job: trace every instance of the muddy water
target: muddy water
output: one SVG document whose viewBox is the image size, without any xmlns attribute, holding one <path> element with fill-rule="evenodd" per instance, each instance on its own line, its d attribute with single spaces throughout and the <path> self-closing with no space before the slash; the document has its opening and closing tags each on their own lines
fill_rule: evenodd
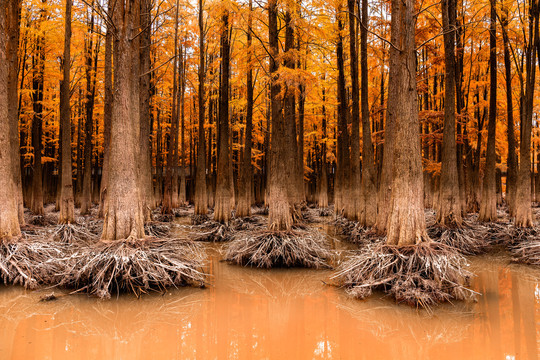
<svg viewBox="0 0 540 360">
<path fill-rule="evenodd" d="M 0 359 L 319 359 L 394 359 L 398 358 L 469 359 L 537 359 L 539 351 L 540 272 L 524 266 L 509 265 L 507 254 L 488 255 L 472 259 L 473 271 L 479 275 L 474 281 L 474 288 L 483 294 L 476 303 L 438 306 L 430 313 L 396 305 L 380 293 L 365 301 L 350 300 L 340 289 L 327 285 L 331 272 L 300 269 L 284 269 L 264 270 L 243 268 L 220 262 L 219 245 L 208 245 L 208 252 L 211 257 L 212 286 L 202 290 L 189 288 L 173 290 L 163 295 L 148 295 L 139 300 L 126 295 L 106 302 L 82 295 L 64 296 L 53 302 L 39 302 L 39 297 L 51 291 L 42 290 L 33 292 L 16 287 L 0 287 Z"/>
</svg>

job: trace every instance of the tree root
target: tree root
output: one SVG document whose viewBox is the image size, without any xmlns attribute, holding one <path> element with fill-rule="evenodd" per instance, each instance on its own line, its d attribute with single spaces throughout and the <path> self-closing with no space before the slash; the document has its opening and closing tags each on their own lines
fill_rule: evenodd
<svg viewBox="0 0 540 360">
<path fill-rule="evenodd" d="M 464 255 L 475 255 L 483 253 L 487 250 L 490 244 L 486 239 L 489 229 L 481 224 L 475 223 L 464 222 L 462 226 L 456 227 L 448 227 L 435 224 L 427 229 L 429 237 L 436 242 L 446 245 L 455 249 Z"/>
<path fill-rule="evenodd" d="M 194 242 L 176 239 L 164 239 L 149 238 L 140 240 L 131 239 L 108 242 L 100 242 L 94 245 L 86 247 L 68 257 L 60 285 L 74 288 L 78 291 L 85 291 L 100 298 L 109 299 L 112 292 L 132 292 L 137 296 L 150 291 L 163 291 L 168 287 L 174 287 L 190 285 L 203 287 L 207 278 L 203 271 L 205 257 L 204 252 L 201 247 Z"/>
<path fill-rule="evenodd" d="M 255 215 L 268 215 L 269 213 L 269 208 L 265 206 L 252 206 L 251 211 L 252 214 Z"/>
<path fill-rule="evenodd" d="M 336 229 L 336 233 L 340 235 L 343 235 L 349 237 L 357 225 L 358 223 L 354 221 L 351 221 L 344 217 L 340 215 L 337 215 L 333 222 L 334 225 Z"/>
<path fill-rule="evenodd" d="M 328 262 L 332 257 L 332 253 L 326 243 L 325 238 L 322 234 L 315 230 L 305 230 L 295 229 L 288 232 L 265 230 L 253 231 L 244 231 L 236 234 L 228 246 L 225 253 L 224 259 L 238 265 L 259 267 L 263 268 L 284 267 L 294 267 L 298 266 L 314 268 L 329 268 Z"/>
<path fill-rule="evenodd" d="M 512 259 L 514 262 L 532 265 L 540 266 L 540 229 L 536 228 L 524 228 L 514 227 L 513 229 L 515 236 L 512 241 L 507 244 L 509 249 L 513 256 Z"/>
<path fill-rule="evenodd" d="M 55 284 L 58 280 L 58 274 L 61 273 L 63 265 L 62 260 L 68 252 L 68 247 L 63 244 L 36 238 L 32 239 L 15 239 L 5 240 L 0 243 L 0 276 L 5 284 L 18 284 L 30 289 L 35 289 L 40 285 L 46 285 Z"/>
<path fill-rule="evenodd" d="M 86 243 L 90 243 L 95 242 L 99 239 L 99 235 L 92 231 L 87 227 L 88 223 L 83 225 L 73 224 L 64 224 L 55 226 L 52 233 L 51 238 L 55 241 L 65 244 Z"/>
<path fill-rule="evenodd" d="M 149 222 L 145 224 L 144 229 L 145 227 L 145 233 L 147 236 L 159 238 L 166 238 L 170 237 L 171 225 L 170 223 L 165 223 L 154 221 L 153 222 Z"/>
<path fill-rule="evenodd" d="M 465 258 L 454 249 L 448 246 L 434 242 L 425 242 L 417 245 L 400 247 L 383 244 L 374 244 L 366 246 L 342 264 L 335 277 L 351 296 L 361 299 L 366 298 L 375 290 L 383 290 L 395 298 L 397 302 L 419 307 L 428 308 L 437 303 L 454 300 L 465 300 L 473 298 L 475 293 L 466 287 L 472 275 L 466 268 L 468 264 Z"/>
</svg>

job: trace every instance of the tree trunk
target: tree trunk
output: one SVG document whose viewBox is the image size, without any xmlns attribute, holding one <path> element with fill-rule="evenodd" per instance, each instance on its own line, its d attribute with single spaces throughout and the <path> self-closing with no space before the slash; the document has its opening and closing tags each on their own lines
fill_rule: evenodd
<svg viewBox="0 0 540 360">
<path fill-rule="evenodd" d="M 42 165 L 42 128 L 43 106 L 43 95 L 44 75 L 45 59 L 44 34 L 38 34 L 36 40 L 36 50 L 33 56 L 33 92 L 32 96 L 34 116 L 32 122 L 32 145 L 34 152 L 32 186 L 32 191 L 30 206 L 30 210 L 36 215 L 41 215 L 44 213 L 43 202 Z M 38 22 L 38 32 L 42 32 L 41 24 L 45 17 L 46 10 L 42 8 L 40 11 L 40 16 Z"/>
<path fill-rule="evenodd" d="M 348 8 L 349 30 L 350 37 L 349 41 L 350 59 L 350 66 L 352 106 L 351 113 L 352 121 L 350 142 L 351 140 L 350 169 L 350 191 L 346 198 L 344 210 L 345 216 L 352 220 L 357 220 L 361 206 L 359 205 L 364 202 L 360 198 L 363 194 L 360 190 L 361 181 L 360 176 L 360 116 L 358 63 L 358 59 L 356 46 L 357 42 L 356 31 L 356 21 L 355 0 L 347 0 Z"/>
<path fill-rule="evenodd" d="M 461 226 L 462 222 L 462 213 L 457 163 L 457 153 L 455 131 L 455 58 L 455 26 L 456 20 L 454 17 L 456 4 L 455 0 L 442 0 L 441 4 L 444 39 L 445 71 L 444 125 L 443 134 L 441 174 L 439 190 L 439 199 L 437 213 L 437 221 L 440 225 L 449 226 Z"/>
<path fill-rule="evenodd" d="M 279 60 L 279 48 L 278 17 L 277 0 L 269 0 L 267 4 L 269 20 L 269 44 L 270 60 L 269 69 L 270 75 L 271 126 L 269 184 L 269 196 L 268 200 L 269 204 L 269 228 L 277 230 L 290 230 L 293 224 L 293 220 L 289 200 L 289 190 L 291 183 L 291 169 L 294 169 L 294 160 L 295 156 L 289 157 L 292 151 L 296 152 L 297 148 L 288 143 L 288 139 L 286 126 L 282 111 L 282 102 L 279 96 L 281 89 L 278 78 Z M 287 148 L 293 149 L 287 152 Z"/>
<path fill-rule="evenodd" d="M 533 116 L 534 92 L 536 69 L 537 48 L 539 39 L 539 4 L 534 0 L 531 5 L 529 20 L 529 40 L 526 51 L 526 72 L 525 95 L 522 112 L 521 129 L 520 156 L 520 161 L 517 180 L 515 206 L 515 225 L 519 227 L 533 227 L 532 217 L 531 196 L 531 136 Z"/>
<path fill-rule="evenodd" d="M 103 156 L 102 177 L 100 191 L 100 200 L 98 217 L 103 218 L 104 216 L 104 210 L 106 206 L 108 183 L 110 145 L 111 129 L 111 121 L 113 106 L 113 88 L 112 67 L 113 47 L 112 49 L 113 33 L 110 24 L 107 24 L 107 29 L 105 43 L 104 83 L 104 127 Z"/>
<path fill-rule="evenodd" d="M 362 0 L 362 12 L 361 43 L 360 47 L 361 57 L 361 102 L 363 147 L 362 164 L 362 178 L 361 189 L 363 201 L 363 209 L 361 209 L 361 216 L 360 220 L 362 225 L 369 227 L 373 226 L 376 222 L 377 206 L 377 199 L 376 178 L 372 140 L 370 122 L 370 117 L 368 97 L 368 60 L 367 47 L 368 25 L 369 18 L 368 11 L 368 0 Z"/>
<path fill-rule="evenodd" d="M 231 160 L 229 154 L 229 86 L 230 64 L 229 23 L 229 16 L 228 12 L 225 8 L 222 15 L 221 38 L 221 79 L 219 93 L 219 132 L 220 144 L 218 156 L 217 180 L 215 198 L 214 220 L 223 223 L 228 223 L 231 216 L 232 181 L 231 166 Z"/>
<path fill-rule="evenodd" d="M 70 95 L 70 64 L 71 58 L 70 54 L 71 40 L 71 22 L 72 0 L 66 0 L 65 13 L 65 23 L 64 52 L 62 61 L 63 79 L 61 82 L 60 97 L 60 111 L 61 153 L 60 192 L 60 206 L 59 223 L 71 223 L 75 222 L 74 209 L 74 200 L 72 174 L 71 141 L 71 118 Z"/>
<path fill-rule="evenodd" d="M 86 110 L 85 131 L 84 164 L 82 187 L 81 204 L 80 214 L 85 215 L 89 214 L 92 203 L 92 188 L 91 184 L 92 176 L 92 155 L 93 149 L 92 138 L 94 126 L 94 117 L 93 119 L 94 110 L 96 83 L 96 70 L 93 65 L 97 60 L 99 45 L 98 43 L 94 54 L 94 15 L 93 10 L 89 23 L 88 38 L 85 42 L 86 78 L 86 101 L 85 106 Z"/>
<path fill-rule="evenodd" d="M 10 87 L 9 76 L 11 68 L 14 64 L 10 61 L 9 38 L 16 29 L 12 21 L 13 19 L 10 15 L 10 11 L 12 7 L 17 6 L 17 0 L 0 0 L 0 172 L 3 174 L 0 177 L 0 239 L 4 239 L 20 235 L 20 230 L 18 212 L 18 201 L 15 169 L 13 165 L 13 148 L 10 142 L 10 136 L 12 127 L 9 108 L 10 93 Z"/>
<path fill-rule="evenodd" d="M 327 126 L 326 101 L 326 96 L 324 84 L 323 83 L 322 92 L 322 128 L 321 151 L 321 167 L 317 184 L 317 198 L 318 206 L 322 208 L 328 207 L 328 179 L 327 156 Z M 325 80 L 323 74 L 323 81 Z"/>
<path fill-rule="evenodd" d="M 199 13 L 198 17 L 199 33 L 199 62 L 198 77 L 199 81 L 198 90 L 198 115 L 199 119 L 198 130 L 197 159 L 195 186 L 195 215 L 203 215 L 207 214 L 207 195 L 206 172 L 205 139 L 204 119 L 205 115 L 204 107 L 205 103 L 205 91 L 204 87 L 205 77 L 205 64 L 204 41 L 203 12 L 202 0 L 199 0 Z"/>
<path fill-rule="evenodd" d="M 478 220 L 484 222 L 497 221 L 496 202 L 496 176 L 495 172 L 496 162 L 496 151 L 495 147 L 497 106 L 497 75 L 496 42 L 496 4 L 495 0 L 490 0 L 491 5 L 490 26 L 490 84 L 489 116 L 488 133 L 486 155 L 486 163 L 484 172 L 483 189 Z"/>
<path fill-rule="evenodd" d="M 419 133 L 419 126 L 416 81 L 415 34 L 415 0 L 392 0 L 391 42 L 400 49 L 390 47 L 390 71 L 388 105 L 389 122 L 393 123 L 392 131 L 393 151 L 391 191 L 387 229 L 387 243 L 394 245 L 408 245 L 415 244 L 428 239 L 426 228 L 424 211 L 423 182 Z"/>
<path fill-rule="evenodd" d="M 506 202 L 510 216 L 515 216 L 515 204 L 517 173 L 517 160 L 515 136 L 515 127 L 513 113 L 512 79 L 512 74 L 510 48 L 507 31 L 508 25 L 508 10 L 504 8 L 502 16 L 503 39 L 504 49 L 505 76 L 506 84 L 507 118 L 507 142 L 508 146 L 507 165 L 506 190 Z"/>
<path fill-rule="evenodd" d="M 22 101 L 18 96 L 17 92 L 19 77 L 19 57 L 20 17 L 22 0 L 8 0 L 6 7 L 6 27 L 8 38 L 6 53 L 9 59 L 8 72 L 8 106 L 10 130 L 10 140 L 12 151 L 13 171 L 16 188 L 15 193 L 18 210 L 19 225 L 24 225 L 24 207 L 22 187 L 22 180 L 20 148 L 19 121 L 20 105 Z M 24 70 L 25 60 L 22 63 L 21 87 L 24 83 L 25 74 Z M 26 60 L 26 46 L 21 58 Z M 27 38 L 25 36 L 25 44 Z"/>
<path fill-rule="evenodd" d="M 350 183 L 349 179 L 350 173 L 350 163 L 349 140 L 347 121 L 347 102 L 345 88 L 345 78 L 343 52 L 343 40 L 342 36 L 343 24 L 341 17 L 341 8 L 337 8 L 338 39 L 336 48 L 337 56 L 338 77 L 337 84 L 337 99 L 338 103 L 337 120 L 337 165 L 334 190 L 334 201 L 336 214 L 340 214 L 344 211 L 346 197 L 347 197 Z"/>
<path fill-rule="evenodd" d="M 138 89 L 138 77 L 139 67 L 135 60 L 138 55 L 139 51 L 135 37 L 138 31 L 140 5 L 138 0 L 120 0 L 115 3 L 112 16 L 115 32 L 115 41 L 114 86 L 113 109 L 111 121 L 111 131 L 108 179 L 109 188 L 102 236 L 102 240 L 115 240 L 131 238 L 144 238 L 144 232 L 143 203 L 139 186 L 138 174 L 139 136 L 140 127 L 138 115 L 139 93 L 133 89 Z"/>
<path fill-rule="evenodd" d="M 141 27 L 143 30 L 140 37 L 140 95 L 139 99 L 140 107 L 140 136 L 141 140 L 140 144 L 140 175 L 142 196 L 144 203 L 143 209 L 145 221 L 151 221 L 151 211 L 155 206 L 155 199 L 153 193 L 151 159 L 150 134 L 151 122 L 151 83 L 151 58 L 150 54 L 151 42 L 151 18 L 152 2 L 149 0 L 141 0 Z"/>
<path fill-rule="evenodd" d="M 245 217 L 250 216 L 251 212 L 252 194 L 252 185 L 253 177 L 251 160 L 252 152 L 252 135 L 253 127 L 252 123 L 253 115 L 253 105 L 254 101 L 253 92 L 253 73 L 251 64 L 252 54 L 252 0 L 249 0 L 249 16 L 248 21 L 247 44 L 248 57 L 247 61 L 248 65 L 246 92 L 247 92 L 246 119 L 244 142 L 244 148 L 240 171 L 240 179 L 238 187 L 238 202 L 236 212 L 236 217 Z"/>
</svg>

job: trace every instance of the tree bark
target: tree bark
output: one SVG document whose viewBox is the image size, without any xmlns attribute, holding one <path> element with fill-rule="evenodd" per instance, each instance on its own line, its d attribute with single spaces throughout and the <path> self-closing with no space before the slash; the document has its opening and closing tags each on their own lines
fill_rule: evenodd
<svg viewBox="0 0 540 360">
<path fill-rule="evenodd" d="M 490 35 L 490 90 L 489 113 L 488 133 L 486 155 L 486 163 L 484 172 L 483 189 L 478 220 L 484 222 L 497 221 L 496 202 L 496 176 L 495 172 L 496 162 L 496 151 L 495 147 L 497 106 L 497 84 L 496 29 L 496 4 L 495 0 L 490 0 L 491 7 L 490 20 L 490 27 L 489 31 Z"/>
<path fill-rule="evenodd" d="M 228 223 L 231 217 L 232 179 L 231 163 L 229 147 L 229 86 L 230 64 L 229 24 L 229 15 L 224 6 L 222 17 L 221 32 L 220 40 L 221 44 L 221 77 L 219 93 L 219 132 L 220 144 L 218 156 L 217 179 L 215 198 L 214 220 L 223 223 Z"/>
<path fill-rule="evenodd" d="M 456 4 L 455 0 L 442 0 L 441 4 L 444 39 L 445 71 L 444 125 L 443 133 L 442 156 L 441 173 L 439 191 L 439 199 L 437 213 L 437 221 L 440 225 L 449 226 L 461 226 L 462 222 L 462 213 L 457 164 L 457 154 L 455 126 L 455 106 L 456 102 L 455 95 L 455 26 L 456 20 L 454 17 Z"/>
<path fill-rule="evenodd" d="M 348 8 L 349 32 L 350 67 L 352 105 L 351 112 L 351 133 L 350 140 L 351 144 L 350 165 L 350 185 L 349 187 L 350 191 L 346 198 L 344 210 L 344 215 L 351 220 L 358 220 L 362 201 L 360 197 L 364 194 L 361 192 L 360 163 L 360 116 L 358 62 L 358 58 L 356 46 L 357 42 L 356 31 L 356 19 L 355 0 L 347 0 Z"/>
<path fill-rule="evenodd" d="M 203 9 L 202 0 L 199 0 L 199 13 L 198 17 L 199 33 L 199 62 L 198 77 L 199 81 L 198 90 L 198 115 L 199 119 L 198 130 L 197 157 L 197 161 L 195 187 L 195 214 L 199 215 L 203 215 L 207 214 L 207 195 L 206 172 L 205 137 L 204 121 L 205 90 L 204 86 L 205 78 L 205 63 L 204 40 L 203 13 Z"/>
<path fill-rule="evenodd" d="M 350 163 L 349 140 L 347 121 L 347 102 L 345 88 L 345 78 L 343 52 L 343 39 L 341 34 L 343 29 L 343 21 L 340 16 L 341 7 L 337 7 L 337 13 L 338 37 L 336 49 L 337 57 L 338 78 L 337 83 L 337 98 L 338 102 L 337 121 L 337 156 L 336 173 L 334 191 L 334 201 L 336 214 L 341 214 L 345 206 L 345 202 L 350 186 L 349 175 L 350 177 Z"/>
<path fill-rule="evenodd" d="M 9 109 L 9 97 L 10 85 L 9 81 L 10 67 L 14 65 L 9 58 L 9 44 L 11 32 L 16 30 L 10 22 L 10 12 L 12 6 L 16 6 L 17 0 L 0 0 L 0 172 L 3 174 L 0 177 L 0 240 L 7 239 L 20 234 L 20 230 L 18 214 L 18 201 L 15 168 L 13 165 L 13 147 L 11 146 L 10 137 L 12 127 Z"/>
<path fill-rule="evenodd" d="M 537 1 L 532 1 L 529 16 L 529 40 L 526 51 L 526 72 L 525 95 L 522 112 L 521 129 L 520 156 L 520 161 L 517 180 L 515 206 L 515 225 L 519 227 L 533 227 L 532 217 L 531 180 L 531 136 L 533 116 L 534 92 L 536 73 L 536 64 L 537 50 L 539 38 L 539 5 Z"/>
<path fill-rule="evenodd" d="M 64 52 L 62 61 L 63 79 L 60 87 L 60 111 L 61 153 L 60 206 L 59 223 L 63 224 L 67 224 L 75 222 L 73 185 L 72 174 L 71 142 L 71 118 L 70 95 L 70 67 L 71 57 L 70 53 L 71 45 L 71 22 L 72 0 L 66 0 L 65 11 L 65 23 Z"/>
<path fill-rule="evenodd" d="M 46 11 L 43 7 L 40 11 L 40 15 L 37 26 L 38 28 L 38 34 L 36 38 L 36 50 L 33 56 L 33 92 L 32 96 L 34 113 L 32 123 L 32 145 L 34 153 L 32 184 L 32 192 L 30 206 L 30 210 L 36 215 L 41 215 L 44 213 L 43 202 L 42 165 L 42 128 L 43 106 L 43 92 L 45 59 L 44 36 L 42 33 L 44 30 L 41 25 L 44 20 Z"/>
<path fill-rule="evenodd" d="M 98 216 L 103 219 L 104 215 L 104 210 L 106 206 L 107 197 L 110 147 L 111 127 L 111 121 L 113 106 L 113 86 L 112 67 L 113 49 L 112 45 L 113 39 L 113 33 L 110 24 L 107 24 L 107 29 L 106 33 L 105 46 L 104 75 L 104 127 L 103 156 L 102 177 L 100 189 L 100 200 Z"/>
<path fill-rule="evenodd" d="M 368 25 L 369 18 L 368 11 L 368 0 L 362 0 L 362 12 L 361 43 L 360 47 L 361 57 L 361 103 L 363 147 L 362 162 L 362 171 L 361 188 L 363 204 L 360 221 L 363 226 L 371 227 L 375 225 L 377 212 L 377 199 L 376 178 L 373 147 L 372 140 L 370 122 L 370 115 L 368 97 L 368 58 L 367 47 Z"/>
<path fill-rule="evenodd" d="M 392 122 L 393 159 L 392 163 L 393 167 L 387 229 L 387 243 L 393 245 L 406 245 L 417 244 L 428 239 L 426 228 L 424 211 L 423 180 L 419 134 L 419 125 L 416 81 L 415 32 L 415 0 L 392 0 L 391 41 L 398 49 L 390 47 L 390 71 L 388 104 L 389 112 L 388 121 Z"/>
<path fill-rule="evenodd" d="M 290 170 L 294 169 L 295 161 L 294 163 L 295 155 L 291 156 L 291 151 L 287 151 L 287 147 L 292 149 L 296 154 L 297 148 L 288 143 L 288 139 L 286 126 L 282 111 L 282 102 L 279 96 L 281 89 L 278 72 L 279 66 L 279 48 L 278 17 L 277 0 L 269 0 L 267 4 L 268 9 L 269 27 L 269 50 L 270 56 L 269 63 L 270 80 L 271 122 L 270 155 L 269 184 L 269 196 L 268 200 L 269 204 L 269 228 L 276 230 L 291 230 L 293 223 L 293 218 L 289 201 L 289 190 L 291 183 Z"/>
<path fill-rule="evenodd" d="M 113 99 L 114 103 L 111 121 L 111 131 L 108 182 L 109 188 L 102 236 L 102 240 L 117 240 L 131 238 L 145 238 L 144 230 L 143 205 L 138 177 L 139 134 L 140 128 L 138 113 L 139 96 L 138 89 L 138 76 L 139 68 L 135 58 L 139 56 L 139 51 L 135 37 L 138 32 L 140 5 L 139 0 L 121 0 L 114 2 L 112 18 L 114 25 L 115 33 L 114 94 Z"/>
<path fill-rule="evenodd" d="M 249 0 L 249 16 L 248 21 L 247 44 L 248 58 L 247 60 L 248 66 L 246 90 L 247 96 L 245 133 L 244 140 L 244 149 L 241 164 L 238 197 L 238 202 L 236 212 L 236 217 L 245 217 L 250 216 L 251 212 L 252 194 L 252 188 L 253 174 L 251 160 L 252 155 L 253 109 L 254 98 L 253 89 L 253 73 L 251 64 L 252 58 L 252 0 Z"/>
</svg>

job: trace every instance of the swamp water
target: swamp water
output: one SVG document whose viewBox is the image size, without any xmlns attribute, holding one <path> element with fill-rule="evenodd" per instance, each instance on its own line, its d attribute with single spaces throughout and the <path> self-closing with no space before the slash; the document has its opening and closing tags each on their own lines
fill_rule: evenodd
<svg viewBox="0 0 540 360">
<path fill-rule="evenodd" d="M 507 252 L 471 258 L 472 271 L 478 275 L 473 281 L 473 288 L 482 294 L 476 303 L 445 304 L 434 308 L 430 312 L 396 304 L 382 294 L 375 294 L 367 300 L 359 301 L 349 298 L 341 289 L 328 285 L 332 270 L 280 269 L 265 270 L 237 267 L 220 261 L 220 244 L 208 244 L 210 284 L 206 289 L 189 288 L 173 289 L 164 294 L 149 294 L 138 299 L 128 294 L 108 301 L 101 301 L 83 294 L 63 296 L 52 302 L 40 302 L 39 298 L 52 290 L 27 291 L 19 287 L 0 287 L 0 359 L 299 359 L 536 359 L 540 352 L 540 313 L 540 271 L 526 266 L 510 264 Z"/>
</svg>

